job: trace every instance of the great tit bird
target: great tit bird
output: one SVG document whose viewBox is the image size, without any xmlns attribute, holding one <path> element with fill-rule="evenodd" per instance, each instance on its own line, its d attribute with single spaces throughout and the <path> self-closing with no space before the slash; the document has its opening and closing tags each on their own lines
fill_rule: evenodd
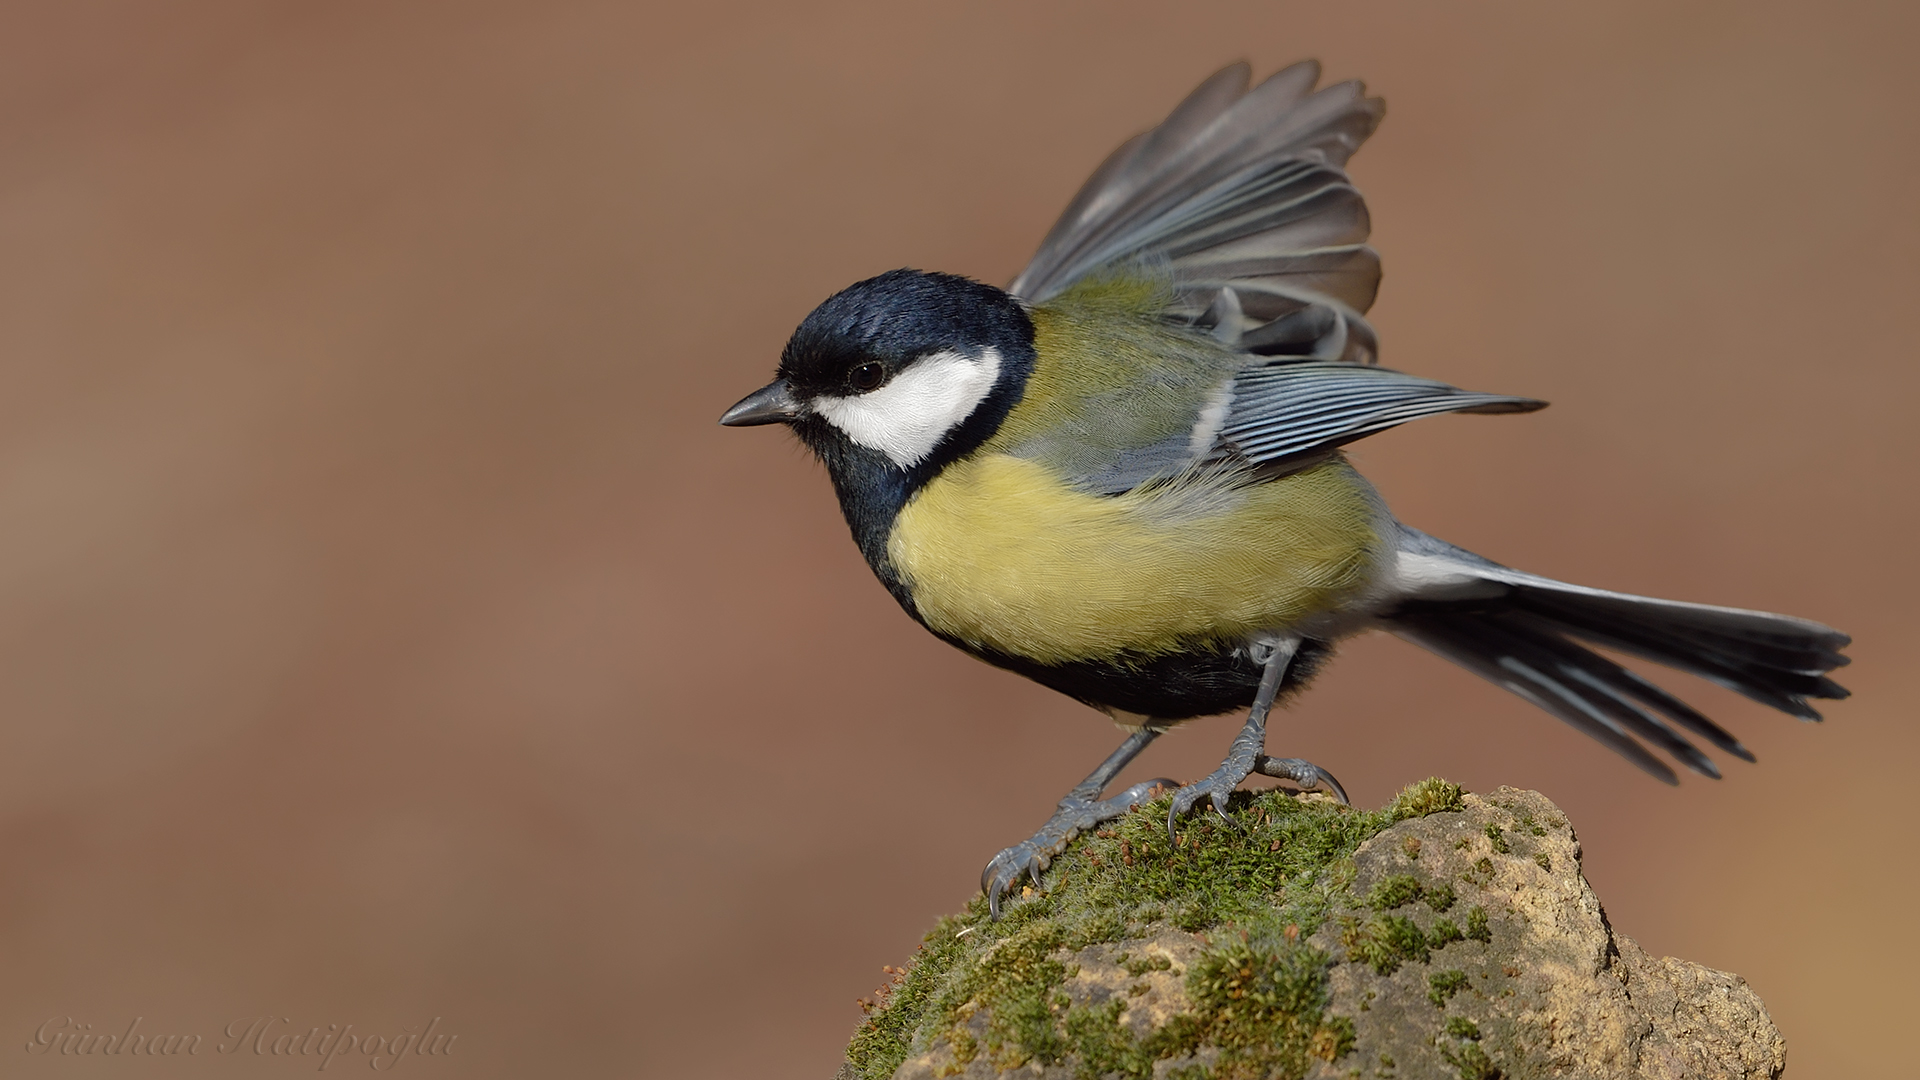
<svg viewBox="0 0 1920 1080">
<path fill-rule="evenodd" d="M 785 424 L 824 462 L 855 540 L 874 572 L 910 616 L 947 642 L 1104 711 L 1130 732 L 1033 837 L 994 856 L 981 881 L 994 912 L 1022 873 L 1034 879 L 1077 833 L 1119 815 L 1173 782 L 1151 780 L 1103 800 L 1107 784 L 1160 733 L 1187 718 L 1250 709 L 1218 770 L 1174 792 L 1167 828 L 1205 798 L 1224 814 L 1229 792 L 1255 772 L 1346 798 L 1337 780 L 1314 763 L 1265 754 L 1266 717 L 1277 696 L 1304 686 L 1340 638 L 1381 628 L 1437 653 L 1540 707 L 1670 784 L 1677 776 L 1648 746 L 1711 778 L 1720 772 L 1677 728 L 1750 762 L 1754 756 L 1726 730 L 1659 687 L 1586 647 L 1594 644 L 1702 676 L 1796 717 L 1820 719 L 1806 699 L 1848 696 L 1826 673 L 1846 663 L 1847 635 L 1802 618 L 1599 591 L 1510 569 L 1399 523 L 1339 448 L 1420 416 L 1535 411 L 1542 400 L 1469 391 L 1379 367 L 1368 311 L 1381 275 L 1365 203 L 1343 169 L 1385 110 L 1357 81 L 1316 89 L 1319 65 L 1303 61 L 1249 90 L 1249 67 L 1234 64 L 1205 81 L 1157 127 L 1123 144 L 1087 181 L 1024 270 L 1006 289 L 947 274 L 898 269 L 847 287 L 807 315 L 782 352 L 776 380 L 726 411 L 723 425 Z"/>
</svg>

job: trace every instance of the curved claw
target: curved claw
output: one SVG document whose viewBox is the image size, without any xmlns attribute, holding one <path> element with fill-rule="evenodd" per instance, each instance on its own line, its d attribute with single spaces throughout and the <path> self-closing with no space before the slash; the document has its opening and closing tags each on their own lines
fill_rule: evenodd
<svg viewBox="0 0 1920 1080">
<path fill-rule="evenodd" d="M 1342 785 L 1328 772 L 1321 770 L 1321 779 L 1330 790 L 1330 794 L 1343 806 L 1352 806 L 1351 802 Z"/>
<path fill-rule="evenodd" d="M 1260 759 L 1265 756 L 1261 752 L 1265 737 L 1263 707 L 1256 705 L 1256 711 L 1230 744 L 1227 755 L 1218 768 L 1202 780 L 1182 788 L 1175 793 L 1167 824 L 1170 845 L 1175 841 L 1175 827 L 1179 818 L 1190 811 L 1203 795 L 1211 796 L 1212 804 L 1223 819 L 1231 820 L 1227 814 L 1228 797 L 1253 772 Z"/>
<path fill-rule="evenodd" d="M 1332 795 L 1343 805 L 1352 805 L 1343 787 L 1330 772 L 1310 762 L 1300 759 L 1277 759 L 1262 755 L 1256 762 L 1255 770 L 1264 775 L 1290 781 L 1306 791 L 1320 790 Z"/>
<path fill-rule="evenodd" d="M 1231 821 L 1227 813 L 1228 801 L 1228 792 L 1216 789 L 1211 794 L 1211 803 L 1217 814 L 1224 819 Z"/>
<path fill-rule="evenodd" d="M 1198 782 L 1181 788 L 1174 794 L 1167 821 L 1169 844 L 1177 841 L 1176 830 L 1178 820 L 1186 815 L 1206 796 L 1223 820 L 1232 821 L 1227 812 L 1228 800 L 1232 792 L 1252 771 L 1250 761 L 1244 769 L 1230 758 L 1216 771 Z"/>
<path fill-rule="evenodd" d="M 1198 801 L 1198 795 L 1189 795 L 1186 788 L 1175 793 L 1170 807 L 1166 824 L 1169 846 L 1177 845 L 1176 825 L 1179 818 L 1184 816 L 1190 811 L 1193 804 Z"/>
<path fill-rule="evenodd" d="M 1023 872 L 1031 874 L 1037 886 L 1039 882 L 1040 853 L 1030 840 L 1000 851 L 987 865 L 982 872 L 981 886 L 989 901 L 991 920 L 998 921 L 1001 899 L 1011 891 Z"/>
</svg>

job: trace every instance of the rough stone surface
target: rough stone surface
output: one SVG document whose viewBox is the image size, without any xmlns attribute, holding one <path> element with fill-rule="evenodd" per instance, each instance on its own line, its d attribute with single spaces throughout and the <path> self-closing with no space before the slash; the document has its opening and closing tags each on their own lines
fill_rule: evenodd
<svg viewBox="0 0 1920 1080">
<path fill-rule="evenodd" d="M 1785 1068 L 1785 1044 L 1758 997 L 1740 977 L 1673 958 L 1651 958 L 1632 939 L 1616 934 L 1579 868 L 1580 846 L 1563 813 L 1538 792 L 1502 788 L 1484 797 L 1467 795 L 1464 810 L 1399 822 L 1356 851 L 1352 895 L 1361 897 L 1393 874 L 1451 886 L 1456 893 L 1450 916 L 1479 905 L 1488 915 L 1489 942 L 1466 940 L 1435 950 L 1430 963 L 1409 963 L 1387 976 L 1362 963 L 1336 963 L 1331 972 L 1332 1010 L 1356 1020 L 1355 1053 L 1332 1064 L 1318 1062 L 1310 1076 L 1422 1077 L 1469 1076 L 1633 1078 L 1774 1078 Z M 1433 979 L 1453 970 L 1466 974 L 1465 985 L 1436 1007 Z M 1441 915 L 1417 901 L 1395 911 L 1429 929 Z M 1337 916 L 1312 941 L 1343 957 Z M 1457 1018 L 1474 1023 L 1479 1040 L 1448 1036 L 1447 1024 Z M 1486 1056 L 1484 1068 L 1471 1056 L 1470 1042 Z M 1339 913 L 1351 917 L 1370 915 L 1355 908 Z"/>
<path fill-rule="evenodd" d="M 1573 1076 L 1625 1080 L 1779 1077 L 1786 1049 L 1758 997 L 1739 977 L 1671 958 L 1654 958 L 1614 930 L 1579 869 L 1579 843 L 1564 815 L 1539 793 L 1503 788 L 1482 796 L 1462 795 L 1449 784 L 1452 808 L 1398 820 L 1374 811 L 1376 831 L 1342 858 L 1336 849 L 1309 896 L 1291 873 L 1266 902 L 1278 915 L 1279 932 L 1238 929 L 1259 924 L 1244 912 L 1220 925 L 1126 916 L 1106 935 L 1069 935 L 1039 962 L 1041 1021 L 1027 1021 L 1027 1043 L 1007 1043 L 993 1003 L 1015 997 L 972 996 L 949 1008 L 942 1026 L 930 1019 L 894 1080 L 1019 1076 L 1037 1080 L 1226 1080 L 1244 1077 L 1466 1078 L 1466 1080 Z M 1197 964 L 1217 978 L 1221 948 L 1253 941 L 1251 956 L 1286 956 L 1316 966 L 1294 992 L 1313 1000 L 1261 1014 L 1290 1025 L 1288 1049 L 1248 1057 L 1243 1027 L 1227 1032 L 1214 1003 L 1195 1002 Z M 1111 1020 L 1120 1034 L 1087 1036 L 1088 1017 L 1117 1009 Z M 1170 1035 L 1185 1025 L 1214 1033 L 1184 1040 Z M 1339 823 L 1335 809 L 1311 804 L 1317 819 Z M 1133 1057 L 1106 1055 L 1105 1046 L 1134 1047 Z M 1245 803 L 1243 812 L 1264 823 L 1259 801 Z M 972 933 L 949 919 L 941 925 L 952 936 Z M 842 1078 L 882 1075 L 852 1065 Z M 934 963 L 929 953 L 942 929 L 915 963 Z M 977 921 L 967 925 L 993 933 L 1000 929 Z M 997 941 L 983 956 L 1019 940 Z"/>
</svg>

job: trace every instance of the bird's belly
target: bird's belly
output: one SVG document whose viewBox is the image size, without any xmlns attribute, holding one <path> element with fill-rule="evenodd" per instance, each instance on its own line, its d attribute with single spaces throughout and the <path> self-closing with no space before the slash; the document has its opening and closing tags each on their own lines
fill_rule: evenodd
<svg viewBox="0 0 1920 1080">
<path fill-rule="evenodd" d="M 1339 459 L 1273 481 L 1235 486 L 1218 481 L 1178 482 L 1110 497 L 1073 490 L 1035 461 L 1000 454 L 985 454 L 950 465 L 899 512 L 889 536 L 888 557 L 929 629 L 976 647 L 1049 665 L 1123 655 L 1156 656 L 1287 629 L 1302 620 L 1335 607 L 1362 584 L 1379 551 L 1378 505 L 1368 484 Z"/>
</svg>

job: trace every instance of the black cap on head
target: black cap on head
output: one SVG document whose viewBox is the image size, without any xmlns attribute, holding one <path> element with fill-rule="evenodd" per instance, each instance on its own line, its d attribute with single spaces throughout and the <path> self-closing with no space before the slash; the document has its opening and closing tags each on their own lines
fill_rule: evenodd
<svg viewBox="0 0 1920 1080">
<path fill-rule="evenodd" d="M 828 298 L 806 317 L 783 350 L 779 373 L 798 397 L 846 392 L 848 375 L 861 364 L 878 361 L 892 374 L 925 355 L 950 350 L 972 353 L 990 346 L 1029 369 L 1033 338 L 1032 322 L 1019 302 L 999 288 L 954 275 L 899 269 L 857 283 Z"/>
</svg>

